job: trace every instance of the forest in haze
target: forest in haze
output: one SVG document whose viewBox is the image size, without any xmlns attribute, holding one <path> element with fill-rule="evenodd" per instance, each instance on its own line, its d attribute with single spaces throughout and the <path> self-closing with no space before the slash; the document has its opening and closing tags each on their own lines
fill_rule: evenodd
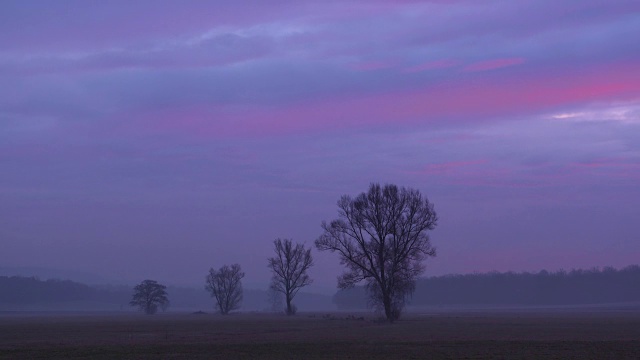
<svg viewBox="0 0 640 360">
<path fill-rule="evenodd" d="M 516 273 L 512 272 L 502 273 L 497 272 L 442 276 L 419 279 L 409 305 L 414 307 L 427 306 L 553 306 L 599 304 L 640 303 L 640 266 L 634 265 L 619 269 L 608 267 L 601 269 L 578 270 L 550 272 L 544 270 L 537 273 Z M 367 307 L 367 299 L 364 287 L 356 287 L 351 289 L 339 291 L 334 297 L 334 301 L 339 309 L 363 309 Z"/>
<path fill-rule="evenodd" d="M 633 265 L 620 269 L 611 268 L 549 272 L 544 270 L 537 273 L 502 273 L 496 272 L 432 277 L 418 279 L 409 307 L 434 306 L 557 306 L 571 305 L 640 303 L 640 266 Z M 74 281 L 54 279 L 42 280 L 35 277 L 9 276 L 0 276 L 0 311 L 40 310 L 63 311 L 134 311 L 128 304 L 131 299 L 132 287 L 121 285 L 88 285 Z M 338 291 L 333 297 L 301 292 L 296 299 L 296 305 L 303 311 L 360 310 L 368 307 L 366 294 L 363 286 Z M 214 302 L 205 289 L 178 287 L 168 287 L 171 311 L 193 311 L 198 310 L 214 312 Z M 244 289 L 244 297 L 240 311 L 280 311 L 282 304 L 277 304 L 267 290 Z"/>
</svg>

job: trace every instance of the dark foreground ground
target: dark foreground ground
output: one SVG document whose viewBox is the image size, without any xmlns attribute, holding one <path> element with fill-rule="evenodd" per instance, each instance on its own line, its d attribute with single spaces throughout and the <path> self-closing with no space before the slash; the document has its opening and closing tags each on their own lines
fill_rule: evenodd
<svg viewBox="0 0 640 360">
<path fill-rule="evenodd" d="M 246 359 L 452 359 L 640 359 L 640 312 L 553 312 L 457 313 L 412 314 L 393 324 L 379 323 L 367 314 L 299 314 L 293 317 L 277 315 L 237 314 L 227 316 L 186 314 L 163 314 L 148 316 L 138 314 L 52 315 L 0 314 L 0 359 L 43 359 L 60 358 L 133 359 L 156 358 L 183 359 L 215 358 Z"/>
</svg>

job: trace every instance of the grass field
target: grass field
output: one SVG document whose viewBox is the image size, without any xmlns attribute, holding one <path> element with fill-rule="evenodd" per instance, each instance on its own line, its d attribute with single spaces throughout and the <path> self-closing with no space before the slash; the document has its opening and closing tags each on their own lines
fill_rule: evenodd
<svg viewBox="0 0 640 360">
<path fill-rule="evenodd" d="M 511 312 L 505 313 L 457 312 L 453 313 L 411 314 L 393 324 L 379 323 L 369 314 L 299 314 L 293 317 L 262 314 L 233 314 L 228 316 L 184 314 L 162 314 L 151 316 L 136 314 L 88 314 L 46 315 L 8 314 L 0 315 L 0 359 L 47 359 L 56 358 L 137 359 L 154 358 L 187 359 L 217 358 L 248 359 L 262 358 L 269 359 L 461 359 L 640 359 L 640 312 Z"/>
</svg>

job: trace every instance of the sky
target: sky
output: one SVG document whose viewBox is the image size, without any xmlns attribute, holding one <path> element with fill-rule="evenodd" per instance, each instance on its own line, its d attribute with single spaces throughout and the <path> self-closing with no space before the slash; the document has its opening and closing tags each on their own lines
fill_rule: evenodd
<svg viewBox="0 0 640 360">
<path fill-rule="evenodd" d="M 630 265 L 640 263 L 640 45 L 640 2 L 633 0 L 569 0 L 405 1 L 369 0 L 179 1 L 7 0 L 0 2 L 0 266 L 60 269 L 93 274 L 114 282 L 135 283 L 149 277 L 165 284 L 203 286 L 208 269 L 238 262 L 246 272 L 245 287 L 266 287 L 270 277 L 266 264 L 276 238 L 290 238 L 309 247 L 322 232 L 320 224 L 338 217 L 337 199 L 366 191 L 370 183 L 391 183 L 420 190 L 434 205 L 440 221 L 430 236 L 438 257 L 427 259 L 425 276 L 493 271 L 531 271 Z M 342 268 L 336 254 L 315 251 L 311 291 L 332 292 Z"/>
</svg>

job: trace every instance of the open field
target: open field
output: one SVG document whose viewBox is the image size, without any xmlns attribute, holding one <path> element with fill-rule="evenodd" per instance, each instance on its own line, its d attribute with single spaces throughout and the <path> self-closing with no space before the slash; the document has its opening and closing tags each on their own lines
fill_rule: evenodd
<svg viewBox="0 0 640 360">
<path fill-rule="evenodd" d="M 412 314 L 393 324 L 379 323 L 369 314 L 299 314 L 294 317 L 263 314 L 234 314 L 230 316 L 185 314 L 161 314 L 154 316 L 135 314 L 0 314 L 0 359 L 89 358 L 103 359 L 118 358 L 169 358 L 173 359 L 214 358 L 232 358 L 301 359 L 316 358 L 379 359 L 402 358 L 457 359 L 640 359 L 640 312 L 624 312 L 471 312 Z"/>
</svg>

